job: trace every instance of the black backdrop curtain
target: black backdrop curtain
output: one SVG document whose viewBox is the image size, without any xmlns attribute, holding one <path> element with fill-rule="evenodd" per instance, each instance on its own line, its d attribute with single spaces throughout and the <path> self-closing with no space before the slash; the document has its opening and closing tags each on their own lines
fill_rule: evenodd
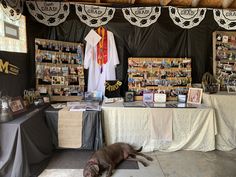
<svg viewBox="0 0 236 177">
<path fill-rule="evenodd" d="M 215 21 L 211 10 L 207 11 L 205 19 L 197 26 L 190 29 L 183 29 L 173 23 L 172 19 L 169 16 L 169 12 L 167 8 L 162 8 L 162 12 L 157 22 L 146 28 L 142 28 L 131 25 L 123 16 L 121 9 L 117 9 L 113 19 L 104 27 L 113 32 L 119 57 L 120 63 L 117 68 L 117 78 L 123 82 L 123 91 L 127 90 L 127 65 L 128 57 L 188 57 L 192 58 L 192 73 L 193 83 L 200 83 L 203 73 L 208 71 L 212 73 L 212 32 L 220 29 L 218 25 Z M 84 38 L 87 35 L 91 28 L 81 22 L 75 13 L 74 6 L 70 6 L 71 10 L 70 14 L 65 22 L 55 27 L 49 27 L 39 23 L 27 12 L 28 16 L 27 21 L 27 28 L 30 64 L 30 71 L 31 78 L 30 85 L 33 87 L 35 83 L 34 52 L 34 38 L 41 38 L 65 41 L 77 42 L 81 42 L 85 44 Z"/>
<path fill-rule="evenodd" d="M 2 96 L 6 96 L 6 95 L 14 97 L 17 96 L 22 95 L 25 88 L 27 88 L 29 83 L 28 66 L 28 61 L 26 60 L 27 56 L 28 55 L 24 53 L 20 53 L 6 52 L 0 51 L 0 59 L 4 60 L 2 61 L 4 62 L 8 61 L 10 65 L 11 64 L 17 66 L 19 69 L 19 73 L 17 76 L 10 74 L 0 73 L 0 91 L 2 91 Z"/>
</svg>

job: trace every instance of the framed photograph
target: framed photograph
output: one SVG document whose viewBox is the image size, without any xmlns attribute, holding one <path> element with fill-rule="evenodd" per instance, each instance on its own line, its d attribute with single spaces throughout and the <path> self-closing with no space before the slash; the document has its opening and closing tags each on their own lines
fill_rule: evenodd
<svg viewBox="0 0 236 177">
<path fill-rule="evenodd" d="M 11 38 L 20 40 L 19 39 L 19 27 L 15 25 L 5 22 L 4 23 L 4 28 L 5 36 Z"/>
<path fill-rule="evenodd" d="M 154 96 L 154 102 L 158 102 L 162 103 L 166 102 L 166 97 L 167 97 L 165 93 L 155 93 Z"/>
<path fill-rule="evenodd" d="M 187 103 L 197 104 L 201 104 L 202 95 L 203 89 L 199 88 L 189 88 L 188 94 Z"/>
<path fill-rule="evenodd" d="M 180 94 L 176 97 L 178 98 L 178 102 L 181 103 L 185 103 L 186 101 L 186 97 L 188 96 Z"/>
<path fill-rule="evenodd" d="M 128 91 L 126 92 L 125 93 L 125 102 L 133 102 L 134 100 L 134 92 L 132 91 Z"/>
<path fill-rule="evenodd" d="M 24 106 L 23 99 L 20 97 L 14 97 L 16 98 L 12 98 L 9 102 L 9 106 L 13 114 L 17 114 L 21 112 L 24 112 L 26 110 Z"/>
<path fill-rule="evenodd" d="M 236 94 L 236 86 L 227 86 L 227 91 L 228 93 L 232 93 Z"/>
<path fill-rule="evenodd" d="M 143 102 L 153 102 L 153 93 L 143 93 Z"/>
<path fill-rule="evenodd" d="M 43 102 L 46 103 L 50 103 L 50 97 L 48 96 L 44 96 L 43 98 Z"/>
</svg>

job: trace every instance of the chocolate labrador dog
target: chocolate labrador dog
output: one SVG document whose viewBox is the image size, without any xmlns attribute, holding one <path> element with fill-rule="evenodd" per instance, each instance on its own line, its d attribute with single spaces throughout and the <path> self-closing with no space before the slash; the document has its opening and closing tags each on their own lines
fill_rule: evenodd
<svg viewBox="0 0 236 177">
<path fill-rule="evenodd" d="M 144 165 L 145 166 L 149 165 L 148 164 L 142 160 L 136 158 L 136 154 L 142 156 L 148 160 L 150 161 L 154 160 L 152 158 L 140 152 L 142 150 L 142 146 L 140 149 L 136 150 L 130 145 L 126 143 L 116 143 L 105 147 L 95 152 L 87 162 L 84 168 L 83 175 L 85 177 L 98 177 L 103 171 L 107 170 L 107 175 L 105 176 L 109 177 L 112 175 L 112 171 L 118 164 L 124 160 L 129 160 L 138 161 Z"/>
</svg>

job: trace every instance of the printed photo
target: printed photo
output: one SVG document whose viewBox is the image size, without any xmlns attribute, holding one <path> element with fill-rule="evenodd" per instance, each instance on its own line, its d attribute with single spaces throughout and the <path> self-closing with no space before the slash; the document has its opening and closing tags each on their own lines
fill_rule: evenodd
<svg viewBox="0 0 236 177">
<path fill-rule="evenodd" d="M 65 77 L 61 76 L 52 76 L 52 85 L 64 85 L 65 83 Z"/>
<path fill-rule="evenodd" d="M 203 89 L 199 88 L 189 88 L 188 94 L 187 103 L 197 104 L 201 104 L 202 94 Z"/>
</svg>

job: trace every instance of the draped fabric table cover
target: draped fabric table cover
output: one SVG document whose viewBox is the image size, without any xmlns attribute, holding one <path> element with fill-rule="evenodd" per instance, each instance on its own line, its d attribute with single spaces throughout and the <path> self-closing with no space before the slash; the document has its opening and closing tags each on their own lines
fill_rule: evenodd
<svg viewBox="0 0 236 177">
<path fill-rule="evenodd" d="M 82 121 L 83 111 L 71 111 L 66 107 L 58 111 L 58 146 L 64 148 L 80 148 L 82 143 Z"/>
<path fill-rule="evenodd" d="M 41 172 L 45 168 L 47 164 L 47 160 L 52 154 L 52 141 L 51 137 L 50 132 L 46 124 L 44 114 L 44 110 L 45 106 L 44 107 L 31 109 L 26 113 L 22 114 L 18 117 L 10 122 L 0 123 L 0 177 L 24 177 L 35 176 Z"/>
<path fill-rule="evenodd" d="M 98 150 L 99 148 L 103 147 L 104 143 L 103 133 L 102 124 L 101 111 L 83 111 L 82 122 L 82 144 L 80 149 L 94 150 Z M 53 144 L 55 148 L 58 148 L 58 115 L 59 109 L 55 109 L 52 107 L 50 107 L 45 110 L 47 124 L 48 124 L 53 140 Z"/>
<path fill-rule="evenodd" d="M 236 148 L 236 95 L 234 94 L 229 94 L 226 92 L 219 92 L 215 94 L 210 94 L 204 93 L 203 96 L 203 102 L 208 105 L 215 109 L 217 126 L 218 133 L 216 137 L 216 149 L 224 151 L 228 151 L 233 149 Z"/>
<path fill-rule="evenodd" d="M 143 150 L 147 152 L 156 150 L 169 152 L 183 149 L 187 150 L 206 151 L 210 151 L 215 149 L 215 136 L 217 133 L 215 117 L 215 114 L 213 109 L 205 106 L 201 106 L 197 108 L 136 108 L 124 107 L 122 103 L 118 102 L 118 103 L 107 104 L 103 104 L 102 108 L 103 114 L 103 119 L 105 140 L 107 144 L 111 144 L 117 142 L 126 142 L 131 144 L 137 147 L 143 146 Z M 158 116 L 164 116 L 170 112 L 171 112 L 173 124 L 172 127 L 173 128 L 172 141 L 165 141 L 158 139 L 153 138 L 151 134 L 152 134 L 151 115 L 154 110 L 157 117 Z M 158 114 L 158 110 L 160 110 L 161 114 Z"/>
</svg>

